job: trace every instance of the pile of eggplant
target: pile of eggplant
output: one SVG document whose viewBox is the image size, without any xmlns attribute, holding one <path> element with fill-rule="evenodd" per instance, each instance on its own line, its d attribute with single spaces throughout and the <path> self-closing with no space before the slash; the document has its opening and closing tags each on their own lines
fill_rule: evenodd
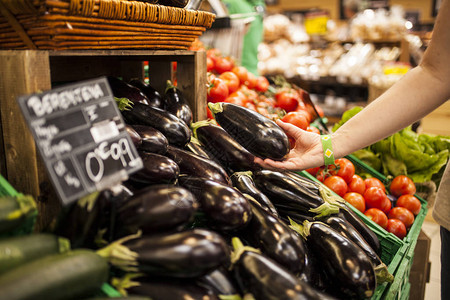
<svg viewBox="0 0 450 300">
<path fill-rule="evenodd" d="M 380 259 L 380 243 L 377 237 L 353 212 L 322 189 L 320 185 L 293 172 L 281 172 L 263 169 L 253 162 L 255 156 L 282 159 L 289 151 L 289 142 L 285 133 L 272 121 L 246 108 L 227 103 L 217 103 L 210 106 L 217 123 L 203 121 L 192 124 L 192 114 L 181 91 L 168 82 L 168 88 L 162 96 L 148 85 L 138 81 L 127 83 L 112 77 L 108 79 L 127 125 L 127 129 L 144 162 L 144 168 L 119 185 L 79 202 L 67 209 L 56 228 L 57 233 L 67 238 L 77 247 L 95 248 L 100 255 L 107 257 L 113 269 L 111 283 L 125 295 L 143 295 L 155 300 L 200 299 L 367 299 L 373 295 L 377 284 L 393 279 Z"/>
</svg>

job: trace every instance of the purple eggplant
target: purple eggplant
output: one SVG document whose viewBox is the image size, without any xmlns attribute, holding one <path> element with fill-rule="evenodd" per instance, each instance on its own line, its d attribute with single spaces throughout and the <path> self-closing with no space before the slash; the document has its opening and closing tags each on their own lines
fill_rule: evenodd
<svg viewBox="0 0 450 300">
<path fill-rule="evenodd" d="M 172 278 L 170 280 L 163 278 L 147 278 L 138 278 L 133 280 L 133 282 L 137 282 L 138 284 L 127 289 L 127 293 L 134 295 L 140 295 L 149 297 L 153 300 L 215 300 L 219 300 L 220 298 L 204 287 L 198 285 L 194 282 L 190 280 L 176 280 Z"/>
<path fill-rule="evenodd" d="M 258 189 L 268 197 L 276 207 L 280 205 L 284 207 L 290 207 L 301 211 L 308 212 L 312 209 L 317 208 L 325 203 L 321 196 L 317 195 L 294 179 L 280 172 L 267 170 L 253 172 L 254 182 Z"/>
<path fill-rule="evenodd" d="M 116 101 L 127 124 L 134 125 L 144 125 L 152 127 L 158 130 L 166 137 L 170 144 L 180 147 L 184 147 L 189 142 L 191 135 L 191 131 L 185 123 L 174 115 L 164 110 L 140 103 L 133 103 L 123 98 L 116 98 Z"/>
<path fill-rule="evenodd" d="M 182 187 L 166 185 L 153 185 L 141 190 L 117 208 L 116 220 L 117 224 L 116 229 L 121 228 L 124 235 L 135 233 L 140 229 L 145 234 L 174 230 L 179 230 L 192 220 L 198 207 L 197 201 L 191 192 Z"/>
<path fill-rule="evenodd" d="M 137 148 L 142 144 L 142 139 L 138 132 L 130 125 L 125 125 L 125 128 L 128 134 L 129 134 L 134 146 Z"/>
<path fill-rule="evenodd" d="M 218 233 L 208 230 L 198 228 L 175 233 L 165 233 L 136 237 L 125 238 L 116 242 L 112 243 L 106 247 L 97 251 L 98 254 L 109 259 L 111 264 L 126 271 L 134 271 L 153 276 L 160 276 L 182 278 L 196 278 L 207 274 L 227 262 L 229 258 L 229 247 L 224 239 Z"/>
<path fill-rule="evenodd" d="M 140 186 L 144 186 L 149 184 L 166 183 L 174 183 L 178 177 L 180 173 L 180 169 L 176 163 L 168 157 L 157 154 L 145 152 L 139 152 L 140 156 L 143 162 L 143 168 L 135 173 L 130 175 L 129 181 Z"/>
<path fill-rule="evenodd" d="M 211 180 L 224 184 L 231 185 L 231 181 L 228 175 L 224 169 L 220 165 L 213 161 L 209 159 L 199 156 L 188 151 L 183 150 L 175 147 L 169 146 L 167 151 L 165 155 L 177 163 L 180 169 L 180 173 L 183 174 L 192 176 L 205 178 Z"/>
<path fill-rule="evenodd" d="M 180 119 L 184 121 L 189 127 L 192 122 L 193 115 L 188 103 L 183 94 L 176 86 L 174 86 L 170 80 L 168 80 L 166 89 L 165 94 L 163 98 L 164 104 L 164 109 L 168 111 L 176 116 Z"/>
<path fill-rule="evenodd" d="M 213 159 L 211 156 L 195 137 L 192 136 L 190 141 L 184 148 L 184 149 L 193 153 L 199 156 L 209 159 Z"/>
<path fill-rule="evenodd" d="M 255 156 L 243 147 L 235 140 L 223 129 L 219 126 L 213 125 L 206 121 L 200 121 L 191 125 L 194 135 L 205 148 L 212 155 L 215 160 L 219 161 L 224 168 L 233 172 L 238 171 L 258 170 L 262 168 L 254 162 Z"/>
<path fill-rule="evenodd" d="M 370 246 L 362 236 L 341 214 L 338 214 L 325 217 L 324 222 L 344 236 L 351 240 L 361 248 L 371 260 L 372 263 L 375 268 L 377 279 L 378 284 L 385 282 L 390 282 L 394 279 L 387 269 L 387 267 L 381 260 L 377 254 Z"/>
<path fill-rule="evenodd" d="M 219 103 L 209 103 L 208 105 L 218 124 L 235 140 L 246 149 L 254 155 L 262 158 L 281 159 L 289 152 L 290 146 L 288 138 L 286 134 L 275 122 L 256 112 L 245 107 L 229 103 L 221 102 Z"/>
<path fill-rule="evenodd" d="M 230 272 L 224 267 L 219 267 L 219 268 L 203 276 L 198 278 L 196 281 L 199 285 L 213 291 L 217 295 L 221 296 L 232 295 L 239 295 L 239 290 L 236 283 L 234 278 Z"/>
<path fill-rule="evenodd" d="M 188 189 L 195 195 L 200 204 L 200 208 L 205 214 L 211 228 L 226 231 L 236 230 L 245 227 L 251 219 L 252 213 L 250 205 L 247 199 L 237 190 L 229 186 L 199 177 L 187 176 L 179 176 L 179 185 Z"/>
<path fill-rule="evenodd" d="M 339 297 L 346 299 L 363 299 L 372 297 L 374 293 L 377 283 L 374 268 L 370 259 L 361 248 L 352 241 L 341 234 L 326 224 L 321 222 L 304 222 L 303 234 L 321 267 L 324 271 L 330 286 L 329 292 Z"/>
<path fill-rule="evenodd" d="M 291 171 L 283 171 L 283 175 L 284 174 L 290 177 L 295 180 L 300 184 L 318 195 L 320 195 L 319 190 L 321 186 L 321 184 L 317 182 L 312 181 L 312 180 L 302 176 L 295 172 Z"/>
<path fill-rule="evenodd" d="M 233 244 L 235 253 L 240 253 L 240 255 L 234 255 L 233 259 L 234 263 L 233 267 L 236 277 L 241 289 L 252 294 L 257 300 L 294 300 L 317 299 L 330 300 L 334 298 L 317 290 L 297 277 L 282 266 L 270 258 L 264 255 L 248 249 L 240 250 L 244 246 L 235 238 L 233 238 Z"/>
<path fill-rule="evenodd" d="M 166 137 L 159 131 L 152 127 L 143 125 L 133 125 L 132 127 L 141 138 L 141 143 L 137 147 L 137 149 L 143 151 L 158 154 L 164 154 L 167 150 L 168 145 L 168 141 Z"/>
<path fill-rule="evenodd" d="M 355 212 L 346 205 L 342 205 L 339 211 L 344 218 L 362 235 L 365 240 L 375 252 L 379 255 L 381 254 L 381 246 L 380 241 L 377 236 L 360 218 Z"/>
<path fill-rule="evenodd" d="M 252 218 L 248 225 L 242 230 L 238 234 L 251 246 L 259 249 L 268 256 L 295 274 L 299 274 L 303 272 L 305 267 L 305 249 L 302 238 L 294 231 L 283 222 L 268 212 L 257 202 L 254 200 L 249 201 L 252 209 Z"/>
<path fill-rule="evenodd" d="M 146 105 L 150 104 L 148 98 L 137 88 L 133 86 L 118 78 L 112 76 L 108 76 L 107 79 L 113 93 L 114 97 L 119 98 L 124 98 L 128 99 L 134 103 L 141 103 Z"/>
<path fill-rule="evenodd" d="M 135 80 L 130 81 L 131 85 L 137 88 L 147 97 L 148 101 L 148 105 L 162 109 L 164 108 L 162 97 L 158 91 L 151 86 L 151 85 L 147 84 L 141 80 L 133 79 Z"/>
<path fill-rule="evenodd" d="M 277 210 L 270 200 L 256 187 L 251 176 L 251 172 L 235 172 L 230 177 L 232 181 L 234 187 L 238 189 L 241 193 L 250 195 L 252 197 L 265 209 L 270 212 L 275 216 L 278 217 L 278 213 Z"/>
</svg>

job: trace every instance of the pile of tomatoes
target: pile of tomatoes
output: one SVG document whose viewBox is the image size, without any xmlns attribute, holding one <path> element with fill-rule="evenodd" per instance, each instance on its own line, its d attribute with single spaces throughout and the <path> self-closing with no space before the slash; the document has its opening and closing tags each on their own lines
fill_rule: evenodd
<svg viewBox="0 0 450 300">
<path fill-rule="evenodd" d="M 404 175 L 399 175 L 391 181 L 388 190 L 380 180 L 374 177 L 364 179 L 355 173 L 355 167 L 349 159 L 345 158 L 335 160 L 335 166 L 319 167 L 306 170 L 357 209 L 363 213 L 370 219 L 388 231 L 392 233 L 401 239 L 405 237 L 415 218 L 419 213 L 421 209 L 421 202 L 414 196 L 416 189 L 414 182 L 408 177 Z"/>
<path fill-rule="evenodd" d="M 222 55 L 218 49 L 213 48 L 206 51 L 207 55 L 207 68 L 208 76 L 207 81 L 208 87 L 207 102 L 226 102 L 235 104 L 249 108 L 273 120 L 281 118 L 284 121 L 295 125 L 304 130 L 320 133 L 316 127 L 310 125 L 315 115 L 313 106 L 303 103 L 304 97 L 309 96 L 307 92 L 301 89 L 293 89 L 287 82 L 282 86 L 271 86 L 267 78 L 263 76 L 256 76 L 244 67 L 236 64 L 232 58 Z M 323 111 L 319 106 L 315 106 L 320 115 L 323 117 Z M 208 117 L 212 118 L 211 114 L 208 109 Z"/>
</svg>

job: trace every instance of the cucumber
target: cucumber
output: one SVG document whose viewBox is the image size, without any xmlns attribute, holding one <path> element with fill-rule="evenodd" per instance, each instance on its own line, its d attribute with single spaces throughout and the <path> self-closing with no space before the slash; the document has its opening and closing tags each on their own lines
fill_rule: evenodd
<svg viewBox="0 0 450 300">
<path fill-rule="evenodd" d="M 59 299 L 79 299 L 93 295 L 100 290 L 101 286 L 107 280 L 109 271 L 107 261 L 98 255 L 93 251 L 85 249 L 81 249 L 59 254 L 51 255 L 31 262 L 18 267 L 5 273 L 0 276 L 0 299 L 16 300 L 34 299 L 56 300 Z"/>
<path fill-rule="evenodd" d="M 68 239 L 58 238 L 56 235 L 40 233 L 41 234 L 34 234 L 25 236 L 11 237 L 0 240 L 0 274 L 4 273 L 9 270 L 36 259 L 49 255 L 67 251 L 70 247 Z"/>
<path fill-rule="evenodd" d="M 0 196 L 0 234 L 8 233 L 13 230 L 17 229 L 26 222 L 28 216 L 29 216 L 37 211 L 36 204 L 31 196 L 21 195 L 16 196 Z"/>
</svg>

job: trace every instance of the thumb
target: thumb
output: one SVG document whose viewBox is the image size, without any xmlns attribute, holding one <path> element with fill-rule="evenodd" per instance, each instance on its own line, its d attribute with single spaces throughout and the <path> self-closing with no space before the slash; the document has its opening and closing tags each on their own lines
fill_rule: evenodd
<svg viewBox="0 0 450 300">
<path fill-rule="evenodd" d="M 279 120 L 276 120 L 277 125 L 279 125 L 285 132 L 288 136 L 293 138 L 296 140 L 300 138 L 303 132 L 303 130 L 296 126 L 289 123 L 286 123 L 278 119 Z"/>
</svg>

